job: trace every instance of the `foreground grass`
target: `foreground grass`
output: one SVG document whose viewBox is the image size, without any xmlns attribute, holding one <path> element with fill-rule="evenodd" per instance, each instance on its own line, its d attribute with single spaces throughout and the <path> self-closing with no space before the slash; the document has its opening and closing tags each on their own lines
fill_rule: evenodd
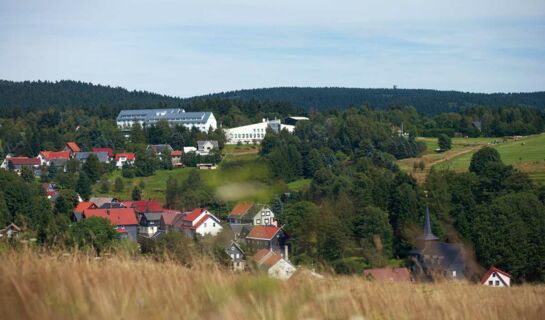
<svg viewBox="0 0 545 320">
<path fill-rule="evenodd" d="M 361 277 L 327 277 L 321 281 L 299 273 L 286 282 L 248 274 L 238 275 L 222 269 L 205 260 L 190 268 L 170 262 L 160 263 L 140 258 L 111 257 L 98 260 L 84 255 L 73 256 L 27 253 L 1 253 L 0 258 L 0 308 L 4 319 L 239 319 L 477 319 L 540 319 L 545 311 L 545 286 L 521 286 L 508 289 L 496 289 L 461 283 L 449 283 L 430 285 L 368 282 Z"/>
</svg>

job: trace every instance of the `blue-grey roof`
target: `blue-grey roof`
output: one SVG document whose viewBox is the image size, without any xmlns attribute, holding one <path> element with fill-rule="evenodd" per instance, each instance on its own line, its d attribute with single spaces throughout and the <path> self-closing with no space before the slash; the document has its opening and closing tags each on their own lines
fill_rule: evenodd
<svg viewBox="0 0 545 320">
<path fill-rule="evenodd" d="M 106 152 L 78 152 L 75 157 L 77 160 L 82 161 L 86 161 L 89 157 L 91 154 L 95 154 L 97 157 L 99 161 L 99 162 L 104 163 L 108 162 L 109 158 L 108 153 Z"/>
<path fill-rule="evenodd" d="M 176 108 L 177 109 L 151 109 L 129 110 L 122 110 L 117 117 L 117 121 L 143 121 L 144 123 L 153 124 L 162 120 L 166 120 L 170 123 L 177 123 L 181 124 L 188 123 L 206 123 L 212 114 L 211 112 L 185 112 L 185 110 Z"/>
</svg>

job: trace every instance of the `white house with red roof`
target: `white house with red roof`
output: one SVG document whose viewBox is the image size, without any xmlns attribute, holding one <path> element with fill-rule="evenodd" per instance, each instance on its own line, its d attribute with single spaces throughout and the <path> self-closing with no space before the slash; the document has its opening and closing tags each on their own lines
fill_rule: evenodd
<svg viewBox="0 0 545 320">
<path fill-rule="evenodd" d="M 512 278 L 510 274 L 492 266 L 483 277 L 480 282 L 481 285 L 495 287 L 510 287 Z"/>
<path fill-rule="evenodd" d="M 115 155 L 116 167 L 120 169 L 126 164 L 129 165 L 133 165 L 136 157 L 134 153 L 119 153 Z"/>
<path fill-rule="evenodd" d="M 208 235 L 214 236 L 221 232 L 223 228 L 220 220 L 207 210 L 202 208 L 196 208 L 185 216 L 182 221 L 180 228 L 189 236 L 194 237 L 197 235 L 203 236 Z"/>
<path fill-rule="evenodd" d="M 48 166 L 51 164 L 51 160 L 57 159 L 68 160 L 70 159 L 70 152 L 64 151 L 57 152 L 51 151 L 41 151 L 38 156 L 37 158 L 40 159 L 41 165 L 44 165 Z"/>
<path fill-rule="evenodd" d="M 288 279 L 295 273 L 296 269 L 290 262 L 285 259 L 279 254 L 267 249 L 261 249 L 253 256 L 253 260 L 256 264 L 259 269 L 266 270 L 270 277 L 284 280 Z"/>
</svg>

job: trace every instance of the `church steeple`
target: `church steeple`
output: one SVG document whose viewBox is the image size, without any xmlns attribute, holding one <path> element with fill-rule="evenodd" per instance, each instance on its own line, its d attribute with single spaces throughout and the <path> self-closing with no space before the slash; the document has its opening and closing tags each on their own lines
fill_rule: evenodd
<svg viewBox="0 0 545 320">
<path fill-rule="evenodd" d="M 424 232 L 420 239 L 426 241 L 435 241 L 439 238 L 435 236 L 432 231 L 431 226 L 429 208 L 430 207 L 426 206 L 426 211 L 424 225 Z"/>
</svg>

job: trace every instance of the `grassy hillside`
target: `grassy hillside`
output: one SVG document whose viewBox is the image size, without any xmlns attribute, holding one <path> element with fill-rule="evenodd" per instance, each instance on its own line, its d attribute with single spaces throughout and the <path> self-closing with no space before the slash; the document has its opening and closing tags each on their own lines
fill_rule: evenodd
<svg viewBox="0 0 545 320">
<path fill-rule="evenodd" d="M 120 171 L 114 171 L 108 179 L 110 183 L 112 191 L 104 194 L 100 192 L 100 184 L 94 185 L 94 194 L 98 196 L 103 195 L 111 195 L 124 200 L 130 200 L 132 189 L 143 181 L 145 186 L 142 195 L 142 199 L 156 199 L 165 202 L 165 195 L 166 183 L 169 177 L 177 178 L 181 182 L 185 181 L 191 172 L 198 172 L 203 180 L 211 189 L 217 198 L 225 201 L 248 200 L 262 202 L 269 202 L 278 194 L 288 190 L 288 185 L 273 179 L 265 162 L 257 156 L 257 149 L 249 147 L 240 148 L 228 147 L 224 159 L 216 170 L 199 170 L 195 168 L 183 168 L 171 170 L 158 170 L 153 176 L 129 179 L 123 178 L 125 188 L 123 192 L 113 192 L 114 180 L 122 175 Z"/>
<path fill-rule="evenodd" d="M 418 179 L 423 181 L 427 172 L 432 167 L 443 170 L 454 170 L 460 172 L 467 171 L 473 154 L 482 147 L 486 146 L 490 146 L 498 150 L 504 163 L 512 165 L 521 170 L 528 173 L 533 180 L 538 182 L 545 183 L 545 134 L 539 135 L 529 136 L 517 141 L 510 139 L 505 141 L 499 138 L 456 138 L 452 139 L 453 149 L 443 153 L 438 153 L 434 151 L 437 147 L 437 138 L 419 138 L 419 140 L 425 142 L 428 148 L 425 154 L 421 157 L 401 160 L 398 164 L 402 170 L 412 173 Z M 426 167 L 425 172 L 413 171 L 413 162 L 425 161 Z"/>
<path fill-rule="evenodd" d="M 525 285 L 505 289 L 489 288 L 467 283 L 413 284 L 381 283 L 368 281 L 359 276 L 328 276 L 321 280 L 313 278 L 302 272 L 287 281 L 279 281 L 256 275 L 231 273 L 206 260 L 187 268 L 172 262 L 159 263 L 141 258 L 116 257 L 97 259 L 82 255 L 18 253 L 0 253 L 0 308 L 4 319 L 235 319 L 239 320 L 248 319 L 542 319 L 544 308 L 545 285 Z"/>
</svg>

